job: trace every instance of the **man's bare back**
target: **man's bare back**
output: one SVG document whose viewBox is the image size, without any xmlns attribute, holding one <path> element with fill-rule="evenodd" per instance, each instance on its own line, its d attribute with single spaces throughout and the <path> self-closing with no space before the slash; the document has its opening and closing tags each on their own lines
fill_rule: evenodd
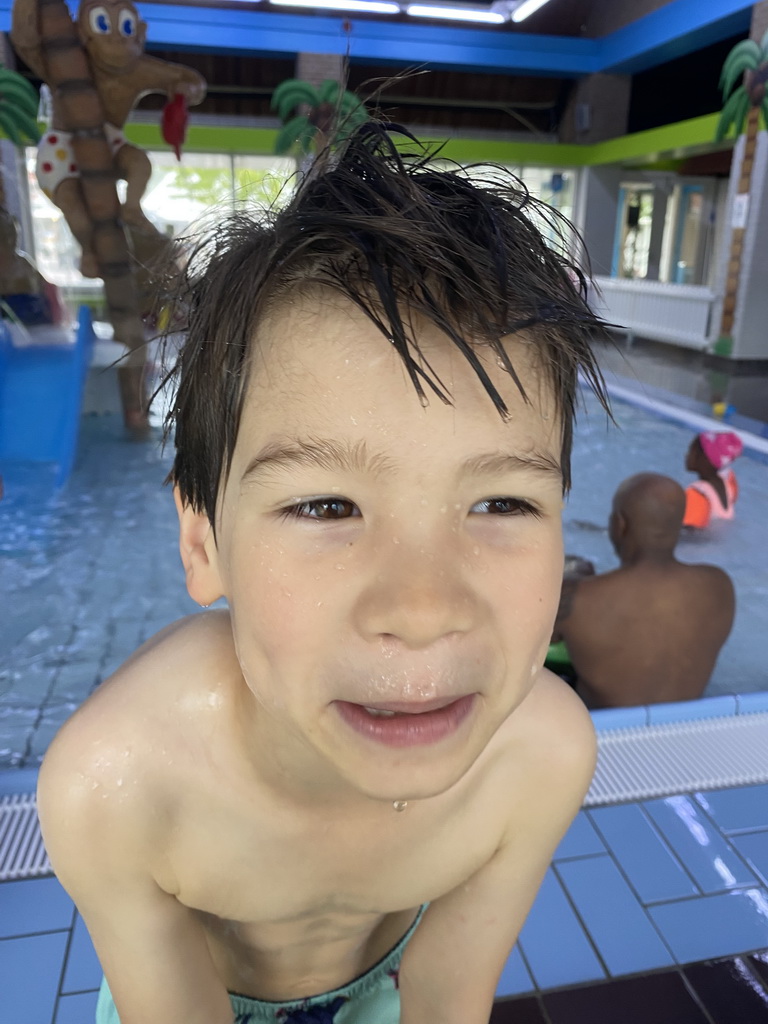
<svg viewBox="0 0 768 1024">
<path fill-rule="evenodd" d="M 699 698 L 706 687 L 720 650 L 731 630 L 735 605 L 733 586 L 725 571 L 712 565 L 687 565 L 672 557 L 682 521 L 685 500 L 683 491 L 673 480 L 645 473 L 624 483 L 617 493 L 610 531 L 623 565 L 608 573 L 565 581 L 556 628 L 556 637 L 565 639 L 572 662 L 578 674 L 578 692 L 590 707 L 625 706 Z M 664 524 L 650 539 L 645 532 L 651 515 Z M 660 517 L 669 512 L 671 523 Z M 649 509 L 649 489 L 654 503 Z"/>
</svg>

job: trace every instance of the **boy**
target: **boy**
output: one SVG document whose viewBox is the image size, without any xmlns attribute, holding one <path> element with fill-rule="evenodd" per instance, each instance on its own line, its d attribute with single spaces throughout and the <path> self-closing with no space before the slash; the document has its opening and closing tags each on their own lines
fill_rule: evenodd
<svg viewBox="0 0 768 1024">
<path fill-rule="evenodd" d="M 498 979 L 557 843 L 580 805 L 594 769 L 594 740 L 589 716 L 568 687 L 542 668 L 557 606 L 563 565 L 560 516 L 568 469 L 576 374 L 580 367 L 601 391 L 587 336 L 598 327 L 566 269 L 521 211 L 529 197 L 499 182 L 490 187 L 400 156 L 386 129 L 367 124 L 305 182 L 286 209 L 267 224 L 237 219 L 188 263 L 187 330 L 174 409 L 176 459 L 172 470 L 187 588 L 204 608 L 224 595 L 229 607 L 174 624 L 144 646 L 67 723 L 46 755 L 39 787 L 40 815 L 52 862 L 85 919 L 105 972 L 97 1020 L 127 1024 L 307 1024 L 486 1024 Z"/>
</svg>

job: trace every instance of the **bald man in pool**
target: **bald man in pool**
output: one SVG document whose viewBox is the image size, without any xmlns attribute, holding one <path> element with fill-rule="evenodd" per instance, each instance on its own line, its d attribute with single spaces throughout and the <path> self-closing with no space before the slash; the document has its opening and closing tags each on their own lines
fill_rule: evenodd
<svg viewBox="0 0 768 1024">
<path fill-rule="evenodd" d="M 683 564 L 674 557 L 685 510 L 685 494 L 678 482 L 656 473 L 642 473 L 626 479 L 615 492 L 609 523 L 609 535 L 621 566 L 604 574 L 564 580 L 553 640 L 565 640 L 577 677 L 576 690 L 590 708 L 626 706 L 700 698 L 713 671 L 720 650 L 732 628 L 735 609 L 734 587 L 728 575 L 717 566 Z"/>
</svg>

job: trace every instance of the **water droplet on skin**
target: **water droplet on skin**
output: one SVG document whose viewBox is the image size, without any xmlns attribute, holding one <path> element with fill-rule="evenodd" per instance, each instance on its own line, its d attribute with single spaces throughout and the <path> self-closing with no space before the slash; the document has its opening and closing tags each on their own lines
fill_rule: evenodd
<svg viewBox="0 0 768 1024">
<path fill-rule="evenodd" d="M 346 566 L 344 564 L 338 563 L 340 564 L 336 564 L 334 568 L 337 570 L 341 571 L 345 570 Z"/>
<path fill-rule="evenodd" d="M 479 546 L 475 546 L 472 550 L 472 554 L 477 557 L 480 553 L 480 549 Z"/>
<path fill-rule="evenodd" d="M 394 536 L 392 538 L 392 543 L 396 545 L 400 545 L 400 541 L 398 537 Z"/>
<path fill-rule="evenodd" d="M 124 781 L 121 777 L 116 780 L 116 784 L 118 787 L 122 787 L 124 783 Z"/>
</svg>

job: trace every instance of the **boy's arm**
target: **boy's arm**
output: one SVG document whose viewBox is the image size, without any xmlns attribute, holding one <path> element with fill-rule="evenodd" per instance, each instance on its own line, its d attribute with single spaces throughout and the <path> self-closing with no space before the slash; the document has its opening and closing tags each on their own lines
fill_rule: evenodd
<svg viewBox="0 0 768 1024">
<path fill-rule="evenodd" d="M 51 747 L 42 767 L 38 789 L 38 806 L 46 847 L 59 880 L 72 897 L 86 923 L 115 1000 L 121 1024 L 146 1024 L 152 1020 L 169 1024 L 232 1024 L 233 1016 L 229 997 L 214 968 L 202 927 L 191 910 L 162 889 L 152 874 L 140 822 L 135 813 L 135 797 L 125 792 L 119 780 L 107 773 L 96 778 L 74 751 L 79 730 L 73 720 Z"/>
<path fill-rule="evenodd" d="M 489 862 L 463 884 L 430 905 L 404 954 L 399 979 L 402 1024 L 487 1024 L 500 974 L 533 902 L 554 851 L 581 804 L 595 768 L 595 739 L 590 717 L 580 700 L 569 690 L 561 696 L 568 712 L 553 715 L 547 748 L 532 767 L 529 790 L 521 802 L 511 790 L 508 804 L 514 810 L 506 839 Z"/>
</svg>

